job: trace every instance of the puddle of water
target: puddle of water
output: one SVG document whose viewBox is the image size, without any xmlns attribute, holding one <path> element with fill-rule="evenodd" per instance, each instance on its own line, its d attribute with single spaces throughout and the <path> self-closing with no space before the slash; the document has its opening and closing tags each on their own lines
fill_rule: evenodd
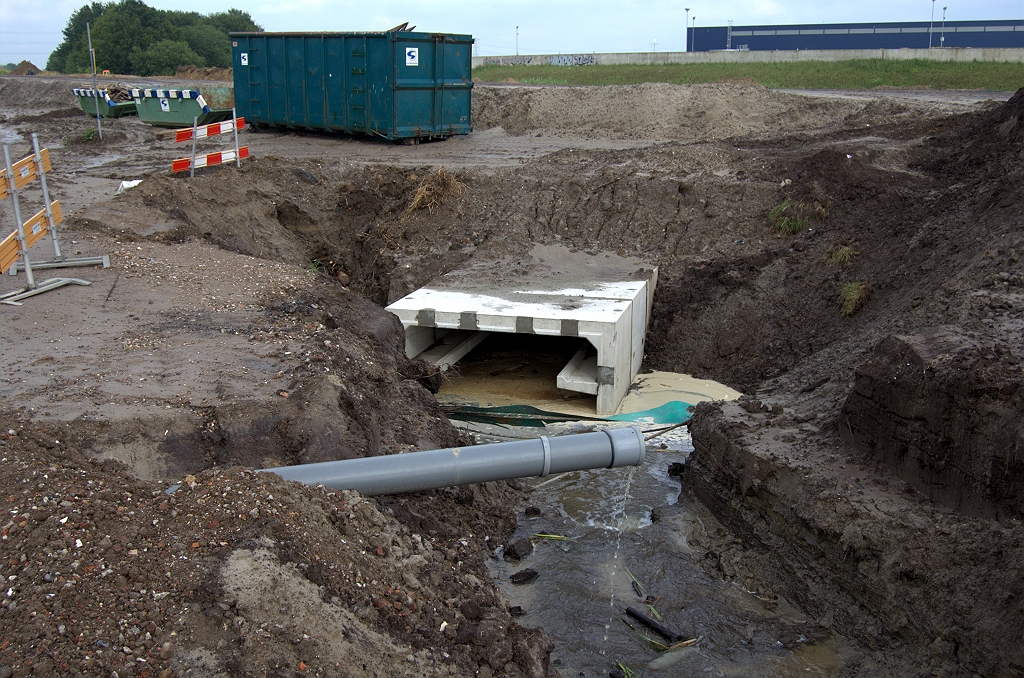
<svg viewBox="0 0 1024 678">
<path fill-rule="evenodd" d="M 687 432 L 674 432 L 670 450 L 649 450 L 644 465 L 640 468 L 584 471 L 532 482 L 535 489 L 529 503 L 542 509 L 541 517 L 521 520 L 515 537 L 551 534 L 567 536 L 571 541 L 534 539 L 534 554 L 519 562 L 504 561 L 500 549 L 488 563 L 508 604 L 527 611 L 518 621 L 526 627 L 542 627 L 555 645 L 552 663 L 562 676 L 605 676 L 618 660 L 640 676 L 733 675 L 774 677 L 838 675 L 843 663 L 833 639 L 811 644 L 803 634 L 815 628 L 784 602 L 768 605 L 738 586 L 712 578 L 699 567 L 701 534 L 715 521 L 702 507 L 677 505 L 680 484 L 666 473 L 670 463 L 684 461 L 692 449 Z M 665 626 L 688 637 L 702 638 L 695 646 L 658 654 L 638 632 L 624 624 L 626 605 L 653 616 L 643 597 L 638 596 L 631 575 L 640 583 L 644 596 L 651 596 Z M 508 576 L 527 566 L 539 571 L 541 576 L 522 586 L 512 585 Z M 667 640 L 633 622 L 647 637 L 667 645 Z M 665 515 L 655 522 L 651 517 L 656 508 Z"/>
<path fill-rule="evenodd" d="M 24 141 L 23 137 L 19 133 L 12 129 L 0 125 L 0 144 L 9 144 L 7 145 L 18 143 Z"/>
</svg>

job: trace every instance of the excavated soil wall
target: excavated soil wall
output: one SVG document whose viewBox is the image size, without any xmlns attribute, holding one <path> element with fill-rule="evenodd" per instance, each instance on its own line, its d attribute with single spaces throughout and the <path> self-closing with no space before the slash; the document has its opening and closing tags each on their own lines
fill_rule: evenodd
<svg viewBox="0 0 1024 678">
<path fill-rule="evenodd" d="M 1012 349 L 1001 342 L 966 336 L 951 328 L 939 328 L 933 331 L 907 337 L 890 337 L 879 344 L 868 362 L 857 371 L 855 386 L 842 408 L 840 431 L 845 441 L 877 458 L 933 501 L 966 514 L 996 518 L 1019 518 L 1024 508 L 1024 386 L 1017 356 L 1024 354 L 1019 344 Z"/>
</svg>

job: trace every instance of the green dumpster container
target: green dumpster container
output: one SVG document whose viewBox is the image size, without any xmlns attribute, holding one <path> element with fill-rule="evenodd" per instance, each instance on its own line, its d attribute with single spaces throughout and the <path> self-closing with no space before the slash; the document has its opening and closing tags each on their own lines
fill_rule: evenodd
<svg viewBox="0 0 1024 678">
<path fill-rule="evenodd" d="M 372 135 L 395 141 L 441 138 L 471 133 L 472 88 L 471 57 L 473 38 L 468 35 L 393 30 L 386 32 L 270 33 L 266 32 L 232 33 L 235 103 L 239 115 L 255 126 L 282 127 Z"/>
<path fill-rule="evenodd" d="M 81 107 L 89 116 L 93 117 L 97 115 L 97 106 L 99 110 L 99 116 L 107 118 L 117 118 L 128 115 L 135 115 L 137 111 L 135 103 L 131 101 L 118 103 L 111 100 L 107 91 L 102 89 L 98 90 L 73 88 L 73 92 L 79 99 Z"/>
<path fill-rule="evenodd" d="M 232 113 L 231 109 L 212 109 L 197 90 L 136 89 L 131 90 L 140 119 L 154 126 L 177 128 L 192 127 L 194 118 L 198 118 L 198 126 L 230 119 Z"/>
</svg>

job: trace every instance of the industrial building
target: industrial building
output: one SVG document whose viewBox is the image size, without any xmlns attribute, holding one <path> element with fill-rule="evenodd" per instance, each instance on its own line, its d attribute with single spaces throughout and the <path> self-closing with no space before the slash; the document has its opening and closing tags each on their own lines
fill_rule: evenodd
<svg viewBox="0 0 1024 678">
<path fill-rule="evenodd" d="M 686 51 L 750 50 L 755 51 L 792 50 L 842 50 L 952 48 L 1024 48 L 1024 19 L 1008 20 L 874 23 L 741 26 L 689 27 Z"/>
</svg>

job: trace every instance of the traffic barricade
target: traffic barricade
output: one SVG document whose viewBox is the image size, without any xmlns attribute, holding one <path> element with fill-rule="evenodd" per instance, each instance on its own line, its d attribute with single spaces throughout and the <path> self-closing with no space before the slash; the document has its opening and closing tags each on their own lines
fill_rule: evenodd
<svg viewBox="0 0 1024 678">
<path fill-rule="evenodd" d="M 68 284 L 89 285 L 88 281 L 71 278 L 52 278 L 36 284 L 33 269 L 94 265 L 109 267 L 109 256 L 68 259 L 62 255 L 56 226 L 64 220 L 59 201 L 51 201 L 46 181 L 46 172 L 51 169 L 48 149 L 40 150 L 37 134 L 32 133 L 33 154 L 12 164 L 8 145 L 3 145 L 4 167 L 0 172 L 0 200 L 10 196 L 12 200 L 16 229 L 0 242 L 0 275 L 6 272 L 16 275 L 19 263 L 25 272 L 27 285 L 22 289 L 0 294 L 0 303 L 19 305 L 21 300 Z M 43 208 L 27 220 L 23 220 L 19 190 L 35 179 L 39 179 L 44 202 Z M 33 263 L 30 259 L 29 249 L 46 234 L 50 235 L 54 250 L 55 258 L 49 261 Z"/>
<path fill-rule="evenodd" d="M 190 157 L 177 159 L 172 162 L 172 172 L 190 171 L 190 176 L 194 176 L 195 169 L 234 161 L 238 167 L 242 166 L 240 160 L 249 157 L 249 147 L 239 147 L 238 132 L 245 129 L 245 120 L 234 116 L 235 109 L 232 109 L 232 116 L 231 120 L 198 126 L 198 117 L 194 119 L 193 128 L 178 130 L 175 134 L 175 142 L 179 143 L 188 141 L 192 141 L 192 152 Z M 197 139 L 206 139 L 228 133 L 233 133 L 234 149 L 197 155 L 196 146 Z"/>
</svg>

